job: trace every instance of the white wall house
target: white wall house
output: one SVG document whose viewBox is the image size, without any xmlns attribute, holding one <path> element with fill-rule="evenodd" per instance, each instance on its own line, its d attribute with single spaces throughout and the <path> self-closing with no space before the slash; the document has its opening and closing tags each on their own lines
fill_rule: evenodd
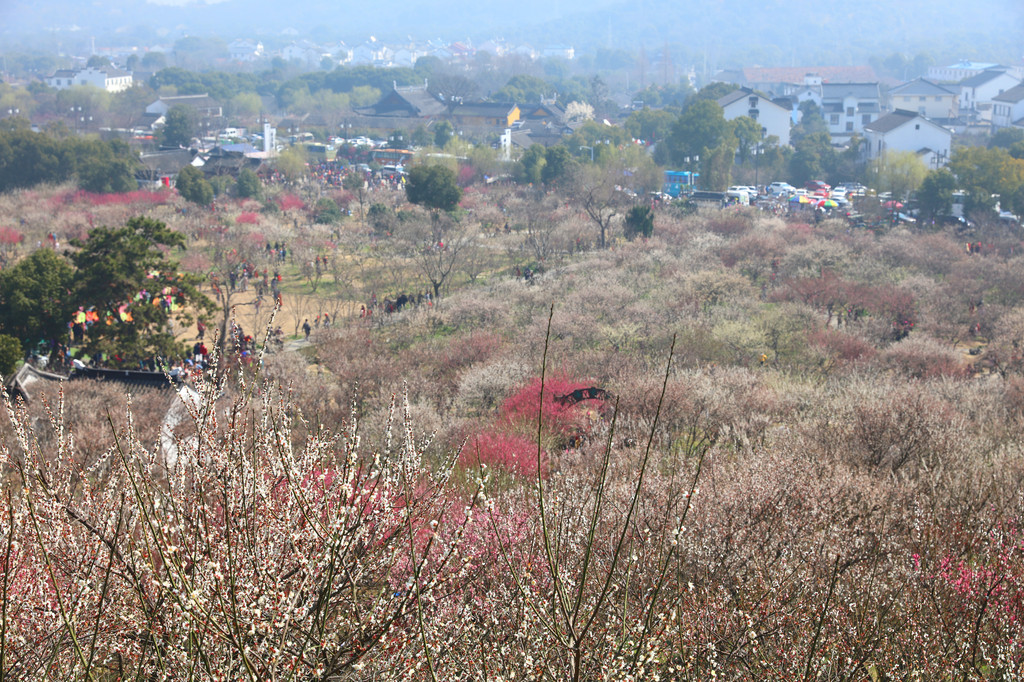
<svg viewBox="0 0 1024 682">
<path fill-rule="evenodd" d="M 833 83 L 823 82 L 821 86 L 821 110 L 833 141 L 846 140 L 855 134 L 863 134 L 865 126 L 878 119 L 882 112 L 880 90 L 877 82 L 867 82 Z"/>
<path fill-rule="evenodd" d="M 993 99 L 992 122 L 993 127 L 1017 127 L 1024 128 L 1024 83 L 1008 90 Z"/>
<path fill-rule="evenodd" d="M 909 151 L 917 154 L 928 167 L 935 168 L 945 166 L 949 160 L 952 141 L 952 131 L 911 111 L 898 110 L 881 117 L 865 127 L 866 148 L 867 158 L 872 160 L 884 157 L 888 151 Z"/>
<path fill-rule="evenodd" d="M 790 141 L 791 111 L 774 102 L 764 94 L 749 88 L 741 88 L 717 100 L 723 111 L 726 120 L 733 120 L 742 116 L 747 116 L 758 122 L 765 130 L 765 136 L 774 136 L 778 138 L 780 145 L 789 145 Z"/>
<path fill-rule="evenodd" d="M 152 116 L 165 116 L 173 106 L 184 106 L 193 110 L 201 117 L 219 117 L 223 115 L 221 106 L 217 101 L 210 98 L 208 94 L 198 94 L 196 95 L 188 95 L 166 96 L 160 98 L 146 107 L 146 114 Z"/>
<path fill-rule="evenodd" d="M 959 82 L 960 96 L 959 103 L 960 115 L 976 120 L 991 121 L 993 98 L 1019 85 L 1020 81 L 1005 71 L 988 70 Z"/>
<path fill-rule="evenodd" d="M 264 47 L 262 43 L 258 41 L 244 40 L 236 40 L 229 44 L 228 48 L 231 60 L 239 62 L 253 62 L 258 60 L 264 56 Z"/>
<path fill-rule="evenodd" d="M 953 87 L 946 87 L 923 78 L 919 78 L 894 87 L 889 90 L 888 97 L 888 109 L 892 111 L 898 109 L 909 111 L 915 111 L 926 118 L 934 120 L 951 120 L 957 117 L 959 109 L 959 91 Z"/>
<path fill-rule="evenodd" d="M 131 73 L 111 67 L 89 67 L 79 70 L 59 70 L 46 79 L 47 85 L 57 89 L 67 89 L 74 86 L 89 85 L 112 93 L 124 91 L 132 87 L 133 82 Z"/>
<path fill-rule="evenodd" d="M 933 66 L 928 69 L 927 78 L 933 82 L 958 83 L 965 79 L 979 74 L 987 70 L 998 70 L 1002 68 L 999 64 L 991 63 L 974 62 L 967 60 L 962 60 L 956 63 L 944 66 Z"/>
<path fill-rule="evenodd" d="M 292 61 L 299 62 L 310 68 L 319 68 L 324 57 L 331 57 L 323 48 L 308 41 L 303 40 L 290 44 L 281 50 L 280 55 L 285 61 Z"/>
</svg>

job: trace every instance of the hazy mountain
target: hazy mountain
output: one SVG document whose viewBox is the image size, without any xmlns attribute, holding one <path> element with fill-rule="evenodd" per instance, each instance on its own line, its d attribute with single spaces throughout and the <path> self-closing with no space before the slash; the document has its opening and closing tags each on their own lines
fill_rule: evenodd
<svg viewBox="0 0 1024 682">
<path fill-rule="evenodd" d="M 657 50 L 668 43 L 676 55 L 692 61 L 719 65 L 830 62 L 862 62 L 871 54 L 928 52 L 941 57 L 991 58 L 1019 61 L 1024 53 L 1024 4 L 1019 0 L 864 0 L 836 5 L 804 0 L 627 0 L 522 0 L 502 8 L 472 0 L 383 0 L 373 4 L 326 0 L 286 3 L 263 0 L 231 0 L 181 4 L 187 0 L 156 0 L 161 3 L 138 0 L 1 0 L 0 35 L 9 40 L 23 34 L 45 32 L 67 42 L 95 35 L 98 42 L 137 37 L 169 43 L 185 35 L 219 35 L 228 40 L 241 37 L 341 39 L 356 45 L 372 35 L 381 40 L 432 39 L 481 41 L 498 37 L 537 45 L 568 44 L 585 53 L 601 48 Z"/>
</svg>

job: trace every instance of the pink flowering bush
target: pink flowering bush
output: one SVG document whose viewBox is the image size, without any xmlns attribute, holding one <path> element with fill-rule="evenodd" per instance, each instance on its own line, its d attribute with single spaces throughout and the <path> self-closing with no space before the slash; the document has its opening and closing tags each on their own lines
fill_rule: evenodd
<svg viewBox="0 0 1024 682">
<path fill-rule="evenodd" d="M 537 473 L 538 455 L 536 442 L 522 436 L 492 431 L 484 430 L 471 434 L 465 439 L 466 443 L 461 452 L 459 463 L 463 468 L 474 470 L 481 465 L 498 469 L 521 477 L 535 477 Z M 541 465 L 543 469 L 546 455 L 541 452 Z"/>
<path fill-rule="evenodd" d="M 278 200 L 278 205 L 281 210 L 304 210 L 306 206 L 304 201 L 297 196 L 290 194 L 284 194 Z"/>
<path fill-rule="evenodd" d="M 560 436 L 569 435 L 579 414 L 579 407 L 560 403 L 556 398 L 570 393 L 577 389 L 589 387 L 589 383 L 570 379 L 565 376 L 547 377 L 543 383 L 543 402 L 541 402 L 542 384 L 540 377 L 536 377 L 523 387 L 504 401 L 499 410 L 499 423 L 508 426 L 535 430 L 539 411 L 545 425 L 550 432 Z"/>
<path fill-rule="evenodd" d="M 252 212 L 244 212 L 238 215 L 235 222 L 239 224 L 259 224 L 259 218 L 257 214 Z"/>
</svg>

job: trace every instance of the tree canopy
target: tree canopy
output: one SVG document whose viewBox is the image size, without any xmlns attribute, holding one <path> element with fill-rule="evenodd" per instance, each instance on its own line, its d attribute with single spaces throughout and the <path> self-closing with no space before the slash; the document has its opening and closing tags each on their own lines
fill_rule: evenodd
<svg viewBox="0 0 1024 682">
<path fill-rule="evenodd" d="M 164 126 L 160 133 L 161 145 L 168 147 L 181 147 L 188 148 L 198 129 L 195 114 L 191 109 L 183 106 L 174 106 L 166 114 Z"/>
<path fill-rule="evenodd" d="M 187 200 L 202 206 L 208 206 L 212 203 L 214 196 L 213 188 L 210 182 L 206 180 L 201 170 L 192 166 L 186 166 L 179 171 L 175 185 L 180 195 Z"/>
<path fill-rule="evenodd" d="M 74 269 L 71 301 L 86 310 L 94 309 L 101 319 L 87 331 L 86 348 L 89 352 L 100 351 L 127 359 L 144 357 L 151 354 L 170 356 L 180 354 L 182 350 L 169 327 L 171 320 L 190 320 L 190 311 L 203 310 L 212 311 L 213 303 L 197 289 L 198 277 L 178 271 L 176 262 L 167 257 L 162 247 L 184 247 L 184 235 L 170 229 L 163 223 L 149 218 L 133 217 L 122 227 L 114 228 L 103 226 L 93 229 L 86 240 L 71 240 L 77 250 L 70 255 Z"/>
<path fill-rule="evenodd" d="M 65 335 L 73 306 L 72 294 L 74 271 L 65 259 L 50 249 L 38 249 L 8 269 L 0 270 L 0 332 L 18 338 L 25 347 L 33 347 L 40 342 L 60 339 Z"/>
<path fill-rule="evenodd" d="M 423 206 L 432 210 L 445 211 L 451 211 L 457 206 L 463 194 L 457 183 L 455 172 L 446 167 L 438 165 L 420 165 L 411 169 L 407 177 L 406 188 L 406 195 L 410 203 Z"/>
</svg>

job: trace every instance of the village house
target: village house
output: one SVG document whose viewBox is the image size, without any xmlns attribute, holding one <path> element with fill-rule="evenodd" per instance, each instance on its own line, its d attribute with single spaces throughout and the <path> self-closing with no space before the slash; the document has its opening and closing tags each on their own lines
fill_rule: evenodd
<svg viewBox="0 0 1024 682">
<path fill-rule="evenodd" d="M 762 126 L 765 137 L 772 136 L 778 137 L 778 145 L 789 145 L 790 139 L 791 114 L 790 110 L 774 102 L 765 94 L 749 88 L 740 88 L 716 101 L 722 107 L 725 120 L 732 120 L 744 116 L 750 117 Z"/>
<path fill-rule="evenodd" d="M 999 64 L 974 62 L 967 60 L 962 60 L 956 63 L 945 66 L 934 66 L 929 68 L 927 74 L 928 81 L 947 83 L 957 83 L 988 70 L 1004 70 Z"/>
<path fill-rule="evenodd" d="M 891 110 L 900 109 L 910 111 L 916 110 L 918 114 L 934 121 L 952 121 L 958 117 L 959 107 L 959 94 L 957 90 L 943 86 L 923 78 L 919 78 L 891 88 L 888 93 L 887 108 Z"/>
<path fill-rule="evenodd" d="M 1024 128 L 1024 84 L 1012 88 L 993 98 L 992 119 L 992 125 L 997 128 L 1004 127 L 1013 127 Z"/>
<path fill-rule="evenodd" d="M 281 58 L 287 61 L 300 63 L 308 68 L 318 68 L 325 57 L 331 58 L 330 54 L 325 50 L 319 46 L 307 40 L 301 40 L 290 44 L 280 51 Z"/>
<path fill-rule="evenodd" d="M 447 113 L 447 107 L 437 97 L 428 91 L 426 82 L 422 85 L 400 87 L 394 84 L 392 91 L 386 94 L 376 103 L 370 106 L 357 109 L 356 112 L 362 116 L 421 119 L 428 119 L 440 117 Z"/>
<path fill-rule="evenodd" d="M 75 70 L 58 70 L 53 75 L 46 78 L 46 82 L 49 87 L 62 90 L 77 86 L 92 86 L 113 93 L 124 91 L 132 87 L 133 83 L 133 78 L 131 73 L 107 65 L 107 67 L 91 67 Z"/>
<path fill-rule="evenodd" d="M 714 78 L 715 81 L 732 83 L 766 93 L 774 98 L 795 96 L 799 92 L 805 89 L 808 83 L 808 76 L 812 77 L 812 82 L 823 83 L 864 83 L 877 82 L 878 78 L 871 66 L 817 66 L 813 67 L 746 68 L 719 72 Z"/>
<path fill-rule="evenodd" d="M 234 41 L 228 45 L 229 56 L 232 61 L 239 62 L 253 62 L 262 58 L 264 54 L 264 47 L 261 42 L 243 39 Z"/>
<path fill-rule="evenodd" d="M 484 128 L 492 128 L 503 129 L 511 127 L 514 123 L 520 119 L 520 110 L 516 104 L 511 103 L 469 102 L 456 104 L 452 112 L 453 124 L 457 127 Z"/>
<path fill-rule="evenodd" d="M 915 153 L 930 168 L 941 168 L 949 162 L 952 139 L 952 131 L 912 111 L 898 110 L 881 117 L 865 126 L 865 146 L 866 158 L 870 160 L 882 158 L 890 151 L 906 151 Z"/>
<path fill-rule="evenodd" d="M 991 121 L 993 101 L 995 97 L 1020 84 L 1019 80 L 1003 70 L 987 70 L 965 79 L 958 84 L 960 93 L 959 102 L 960 117 L 970 121 Z"/>
<path fill-rule="evenodd" d="M 212 118 L 221 117 L 223 114 L 221 105 L 207 94 L 168 96 L 164 96 L 147 106 L 145 111 L 147 115 L 154 117 L 161 117 L 166 115 L 169 110 L 176 106 L 184 106 L 193 110 L 201 118 Z"/>
</svg>

